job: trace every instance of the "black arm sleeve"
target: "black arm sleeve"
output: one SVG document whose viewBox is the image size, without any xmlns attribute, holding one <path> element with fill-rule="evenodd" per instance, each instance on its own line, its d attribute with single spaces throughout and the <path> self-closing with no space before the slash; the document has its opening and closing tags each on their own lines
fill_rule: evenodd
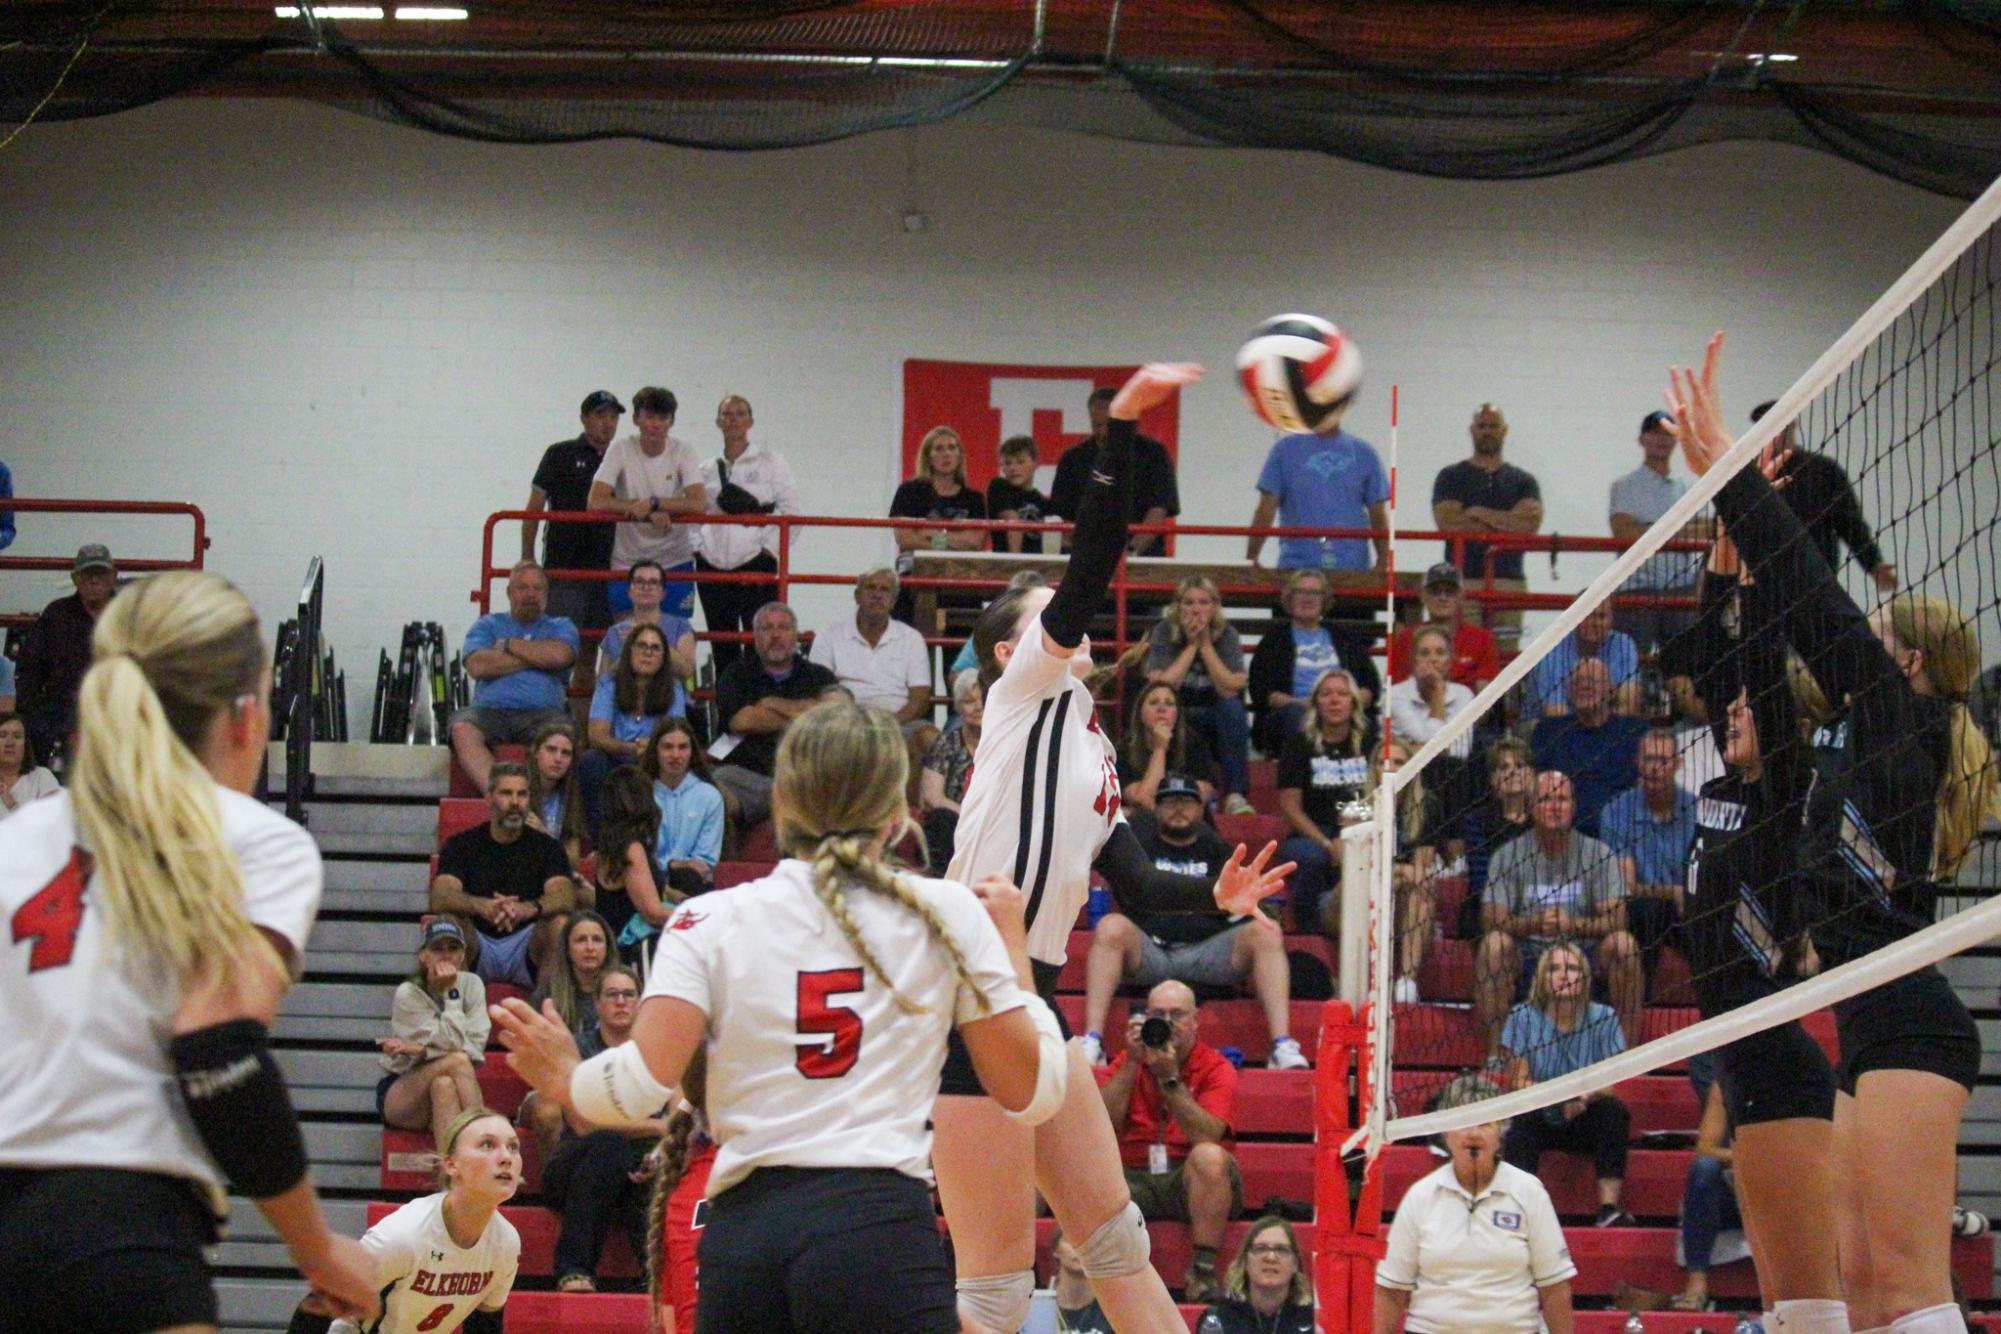
<svg viewBox="0 0 2001 1334">
<path fill-rule="evenodd" d="M 1696 669 L 1692 682 L 1706 714 L 1708 725 L 1719 752 L 1726 746 L 1727 708 L 1742 683 L 1741 662 L 1737 652 L 1739 580 L 1735 577 L 1705 570 L 1699 580 L 1700 611 L 1691 633 L 1697 638 Z"/>
<path fill-rule="evenodd" d="M 307 1311 L 302 1307 L 294 1311 L 286 1334 L 327 1334 L 331 1327 L 332 1318 Z"/>
<path fill-rule="evenodd" d="M 1165 871 L 1154 865 L 1128 824 L 1116 824 L 1093 864 L 1095 869 L 1104 877 L 1121 910 L 1129 916 L 1152 913 L 1216 911 L 1214 882 L 1205 878 Z"/>
<path fill-rule="evenodd" d="M 1043 630 L 1059 645 L 1072 649 L 1081 642 L 1091 618 L 1096 614 L 1126 549 L 1129 524 L 1129 500 L 1125 484 L 1137 423 L 1113 417 L 1109 422 L 1105 442 L 1098 447 L 1077 508 L 1070 557 L 1061 584 L 1041 616 Z"/>
<path fill-rule="evenodd" d="M 1824 518 L 1837 536 L 1847 544 L 1856 560 L 1868 571 L 1873 571 L 1884 559 L 1845 471 L 1836 466 L 1831 472 L 1838 481 L 1832 505 Z"/>
<path fill-rule="evenodd" d="M 504 1334 L 505 1329 L 504 1308 L 500 1310 L 489 1310 L 479 1309 L 469 1314 L 460 1328 L 459 1334 Z"/>
</svg>

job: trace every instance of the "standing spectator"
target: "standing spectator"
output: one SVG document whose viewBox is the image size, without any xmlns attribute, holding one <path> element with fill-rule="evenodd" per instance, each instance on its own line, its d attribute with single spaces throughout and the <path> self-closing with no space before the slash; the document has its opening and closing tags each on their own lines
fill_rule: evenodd
<svg viewBox="0 0 2001 1334">
<path fill-rule="evenodd" d="M 1146 525 L 1162 524 L 1181 513 L 1174 463 L 1163 443 L 1137 431 L 1132 437 L 1129 465 L 1125 476 L 1131 523 Z M 1099 386 L 1086 400 L 1092 434 L 1066 450 L 1059 460 L 1051 488 L 1049 504 L 1055 514 L 1076 523 L 1097 454 L 1106 440 L 1111 404 L 1118 390 Z M 1160 533 L 1131 533 L 1127 546 L 1132 555 L 1153 556 L 1165 554 L 1166 537 Z M 1066 532 L 1061 547 L 1070 550 L 1071 536 Z"/>
<path fill-rule="evenodd" d="M 18 710 L 26 721 L 30 739 L 39 755 L 52 757 L 64 753 L 69 734 L 74 730 L 78 688 L 91 662 L 91 638 L 97 619 L 118 589 L 117 572 L 106 546 L 88 543 L 80 548 L 72 564 L 71 579 L 77 592 L 48 603 L 28 632 L 18 663 Z"/>
<path fill-rule="evenodd" d="M 1123 1049 L 1108 1068 L 1098 1068 L 1102 1098 L 1118 1139 L 1130 1195 L 1146 1221 L 1171 1220 L 1189 1223 L 1192 1246 L 1191 1267 L 1183 1283 L 1184 1301 L 1205 1301 L 1217 1290 L 1216 1257 L 1228 1220 L 1242 1208 L 1242 1178 L 1232 1150 L 1234 1104 L 1238 1075 L 1230 1060 L 1197 1038 L 1197 1006 L 1193 992 L 1181 982 L 1162 981 L 1149 992 L 1145 1012 L 1129 1016 Z M 1149 1046 L 1143 1039 L 1147 1019 L 1162 1019 L 1170 1029 L 1165 1043 Z"/>
<path fill-rule="evenodd" d="M 1107 913 L 1095 927 L 1087 961 L 1084 1054 L 1094 1065 L 1104 1062 L 1102 1031 L 1113 995 L 1122 984 L 1150 987 L 1167 980 L 1219 988 L 1241 988 L 1247 981 L 1265 1014 L 1272 1040 L 1271 1067 L 1296 1070 L 1309 1065 L 1296 1040 L 1289 1036 L 1290 968 L 1282 936 L 1274 923 L 1212 911 Z M 1205 822 L 1201 792 L 1191 780 L 1171 773 L 1158 787 L 1154 820 L 1147 823 L 1140 840 L 1148 856 L 1160 869 L 1215 880 L 1229 859 L 1232 848 Z"/>
<path fill-rule="evenodd" d="M 694 571 L 695 517 L 707 510 L 707 495 L 699 459 L 691 446 L 669 434 L 679 406 L 674 395 L 664 388 L 646 387 L 635 394 L 633 409 L 635 432 L 610 444 L 592 481 L 588 501 L 589 510 L 623 515 L 627 521 L 616 524 L 611 568 L 622 573 L 644 558 L 658 562 L 670 574 Z M 662 606 L 683 619 L 693 616 L 693 583 L 678 579 L 666 585 Z M 610 584 L 607 599 L 614 615 L 631 608 L 629 591 L 622 580 Z"/>
<path fill-rule="evenodd" d="M 537 467 L 524 509 L 529 511 L 582 512 L 588 510 L 592 483 L 626 409 L 610 391 L 600 389 L 584 397 L 580 408 L 581 432 L 577 438 L 549 445 Z M 545 569 L 604 572 L 610 570 L 614 536 L 611 524 L 576 521 L 551 521 L 548 525 L 541 562 Z M 604 630 L 611 622 L 606 581 L 598 579 L 583 580 L 553 579 L 548 594 L 549 613 L 571 620 L 581 630 Z M 535 540 L 542 521 L 533 518 L 522 521 L 521 561 L 536 560 Z M 588 688 L 589 659 L 580 654 L 572 684 L 579 689 Z"/>
<path fill-rule="evenodd" d="M 1161 680 L 1148 684 L 1135 700 L 1124 743 L 1116 759 L 1123 808 L 1152 810 L 1158 786 L 1170 772 L 1195 781 L 1206 807 L 1213 800 L 1216 767 L 1213 756 L 1199 733 L 1188 730 L 1183 719 L 1178 688 Z"/>
<path fill-rule="evenodd" d="M 429 912 L 453 916 L 462 925 L 461 939 L 473 953 L 469 962 L 483 980 L 530 987 L 551 961 L 565 916 L 576 903 L 568 859 L 554 838 L 528 827 L 529 783 L 526 767 L 509 761 L 492 765 L 487 792 L 490 822 L 446 839 L 430 889 Z"/>
<path fill-rule="evenodd" d="M 1539 719 L 1530 735 L 1530 745 L 1538 770 L 1558 770 L 1571 778 L 1576 794 L 1576 828 L 1597 838 L 1601 812 L 1614 795 L 1632 787 L 1638 780 L 1637 761 L 1640 739 L 1649 730 L 1641 719 L 1612 712 L 1610 675 L 1603 661 L 1586 659 L 1576 664 L 1571 676 L 1567 714 Z"/>
<path fill-rule="evenodd" d="M 657 626 L 638 626 L 623 645 L 614 671 L 598 681 L 590 709 L 589 748 L 579 765 L 589 828 L 596 830 L 600 814 L 598 800 L 603 780 L 615 765 L 637 762 L 660 719 L 686 716 L 685 691 L 666 666 L 668 649 L 666 637 Z"/>
<path fill-rule="evenodd" d="M 548 723 L 567 720 L 566 691 L 568 676 L 581 648 L 578 630 L 567 618 L 545 615 L 548 581 L 540 565 L 525 561 L 512 568 L 506 589 L 509 611 L 491 613 L 475 621 L 462 644 L 464 670 L 475 681 L 472 704 L 452 716 L 448 729 L 455 758 L 477 787 L 486 791 L 493 761 L 492 746 L 505 743 L 526 744 Z"/>
<path fill-rule="evenodd" d="M 1464 615 L 1463 578 L 1456 566 L 1447 561 L 1432 565 L 1426 573 L 1422 596 L 1427 619 L 1421 624 L 1437 624 L 1451 632 L 1453 647 L 1451 680 L 1477 694 L 1499 674 L 1500 664 L 1494 637 L 1488 630 L 1467 620 Z M 1398 627 L 1389 644 L 1389 676 L 1399 682 L 1411 673 L 1411 646 L 1416 627 L 1407 624 Z"/>
<path fill-rule="evenodd" d="M 748 399 L 735 394 L 725 397 L 718 406 L 716 424 L 723 438 L 723 454 L 701 466 L 710 513 L 795 515 L 801 512 L 793 471 L 780 454 L 748 439 L 754 416 Z M 774 525 L 711 524 L 702 527 L 696 557 L 698 571 L 777 575 L 780 530 Z M 778 596 L 776 578 L 755 582 L 702 582 L 698 590 L 710 634 L 750 632 L 755 610 Z M 711 655 L 717 675 L 746 652 L 745 644 L 711 640 Z"/>
<path fill-rule="evenodd" d="M 528 768 L 530 779 L 529 825 L 561 842 L 573 869 L 581 863 L 584 828 L 584 807 L 576 770 L 576 730 L 567 717 L 544 724 L 535 734 L 529 746 Z"/>
<path fill-rule="evenodd" d="M 594 851 L 598 884 L 596 906 L 609 925 L 613 942 L 618 942 L 636 915 L 655 928 L 665 924 L 673 906 L 686 896 L 666 885 L 663 869 L 653 860 L 662 821 L 660 806 L 654 800 L 652 779 L 640 768 L 627 765 L 608 775 L 602 795 L 603 813 Z"/>
<path fill-rule="evenodd" d="M 1261 750 L 1274 755 L 1305 718 L 1311 685 L 1326 670 L 1345 667 L 1357 681 L 1359 702 L 1364 710 L 1381 694 L 1381 678 L 1374 663 L 1368 634 L 1327 620 L 1332 595 L 1326 574 L 1316 567 L 1295 568 L 1286 579 L 1280 601 L 1286 618 L 1260 638 L 1249 664 L 1249 704 Z"/>
<path fill-rule="evenodd" d="M 1619 714 L 1636 714 L 1639 710 L 1639 651 L 1632 638 L 1614 627 L 1614 612 L 1610 602 L 1601 602 L 1585 615 L 1571 634 L 1553 646 L 1524 679 L 1524 716 L 1528 719 L 1565 716 L 1572 707 L 1567 697 L 1576 666 L 1587 659 L 1603 663 L 1609 675 L 1610 705 Z"/>
<path fill-rule="evenodd" d="M 1540 527 L 1544 513 L 1537 480 L 1530 472 L 1505 462 L 1502 453 L 1508 426 L 1499 408 L 1483 403 L 1469 425 L 1473 451 L 1468 458 L 1444 468 L 1433 482 L 1432 503 L 1434 522 L 1438 530 L 1476 534 L 1534 534 Z M 1463 575 L 1505 591 L 1522 592 L 1526 587 L 1521 548 L 1494 549 L 1488 541 L 1469 539 L 1447 550 L 1448 559 L 1459 565 Z M 1502 648 L 1513 649 L 1520 640 L 1521 609 L 1481 607 L 1478 611 Z"/>
<path fill-rule="evenodd" d="M 1058 1329 L 1069 1334 L 1114 1334 L 1113 1328 L 1094 1297 L 1089 1277 L 1074 1246 L 1069 1243 L 1059 1228 L 1053 1235 L 1051 1246 L 1053 1269 L 1051 1283 L 1057 1308 Z"/>
<path fill-rule="evenodd" d="M 16 523 L 12 509 L 0 509 L 0 550 L 4 550 L 13 543 L 16 536 Z M 0 462 L 0 500 L 8 500 L 14 497 L 11 473 L 6 464 Z"/>
<path fill-rule="evenodd" d="M 950 427 L 937 426 L 924 435 L 917 454 L 917 474 L 899 485 L 889 508 L 890 517 L 933 520 L 983 520 L 988 516 L 984 496 L 967 483 L 961 439 Z M 899 576 L 911 571 L 915 550 L 974 551 L 987 546 L 988 533 L 983 529 L 894 528 L 893 533 L 898 552 L 894 570 Z M 914 622 L 914 607 L 908 595 L 899 595 L 892 606 L 897 621 Z"/>
<path fill-rule="evenodd" d="M 1646 955 L 1651 956 L 1682 918 L 1689 852 L 1696 834 L 1696 796 L 1677 782 L 1681 761 L 1677 735 L 1672 730 L 1657 728 L 1646 731 L 1638 741 L 1637 762 L 1638 783 L 1610 798 L 1599 816 L 1598 836 L 1619 857 L 1623 881 L 1628 887 L 1627 914 L 1629 927 Z"/>
<path fill-rule="evenodd" d="M 1399 1326 L 1413 1334 L 1452 1334 L 1471 1329 L 1504 1334 L 1573 1334 L 1570 1281 L 1577 1274 L 1547 1189 L 1534 1177 L 1499 1159 L 1503 1125 L 1490 1122 L 1444 1133 L 1449 1161 L 1411 1187 L 1392 1221 L 1385 1258 L 1378 1262 L 1372 1334 L 1397 1334 Z M 1462 1075 L 1447 1087 L 1440 1106 L 1452 1110 L 1499 1094 L 1482 1075 Z"/>
<path fill-rule="evenodd" d="M 482 1064 L 490 1025 L 483 982 L 465 966 L 465 939 L 459 926 L 449 918 L 435 918 L 424 924 L 415 970 L 395 989 L 391 1036 L 377 1039 L 384 1076 L 377 1084 L 376 1101 L 383 1124 L 402 1129 L 425 1130 L 442 1140 L 444 1129 L 463 1111 L 483 1104 L 474 1066 Z"/>
<path fill-rule="evenodd" d="M 1839 546 L 1845 543 L 1858 564 L 1867 571 L 1878 592 L 1886 596 L 1896 591 L 1900 583 L 1897 568 L 1885 558 L 1864 515 L 1845 469 L 1836 460 L 1800 445 L 1796 422 L 1788 423 L 1774 441 L 1784 458 L 1773 485 L 1800 521 L 1831 571 L 1841 571 Z M 1759 404 L 1750 415 L 1754 425 L 1775 405 L 1775 400 Z"/>
<path fill-rule="evenodd" d="M 661 870 L 663 903 L 660 907 L 637 900 L 640 911 L 624 928 L 620 943 L 629 947 L 641 944 L 658 930 L 665 908 L 685 897 L 709 890 L 715 865 L 720 862 L 725 822 L 724 803 L 720 792 L 710 780 L 707 762 L 686 719 L 663 718 L 652 734 L 640 768 L 653 782 L 652 795 L 661 818 L 651 861 Z"/>
<path fill-rule="evenodd" d="M 1194 573 L 1180 580 L 1174 601 L 1148 633 L 1145 668 L 1150 680 L 1176 687 L 1189 731 L 1202 736 L 1221 763 L 1226 814 L 1249 813 L 1249 716 L 1243 694 L 1249 682 L 1240 638 L 1223 613 L 1218 588 L 1208 576 Z"/>
<path fill-rule="evenodd" d="M 1515 1007 L 1506 1021 L 1501 1044 L 1511 1083 L 1517 1090 L 1570 1074 L 1625 1051 L 1627 1043 L 1613 1010 L 1591 1000 L 1591 966 L 1579 944 L 1566 940 L 1551 945 L 1538 960 L 1528 1002 Z M 1502 1150 L 1507 1162 L 1532 1176 L 1537 1172 L 1542 1152 L 1552 1148 L 1576 1151 L 1593 1157 L 1600 1202 L 1595 1227 L 1632 1226 L 1636 1220 L 1620 1204 L 1628 1151 L 1630 1112 L 1619 1098 L 1601 1090 L 1514 1119 Z"/>
<path fill-rule="evenodd" d="M 1002 441 L 998 451 L 999 474 L 988 485 L 986 505 L 989 518 L 1014 522 L 1041 522 L 1050 517 L 1052 502 L 1035 487 L 1035 474 L 1039 461 L 1037 445 L 1032 435 L 1017 435 Z M 994 534 L 993 550 L 1017 553 L 1043 554 L 1045 533 L 1012 531 Z"/>
<path fill-rule="evenodd" d="M 1223 1290 L 1209 1306 L 1196 1329 L 1196 1334 L 1314 1334 L 1314 1293 L 1292 1225 L 1280 1216 L 1265 1216 L 1253 1222 L 1224 1278 Z"/>
<path fill-rule="evenodd" d="M 1388 564 L 1387 524 L 1388 477 L 1373 446 L 1340 428 L 1345 409 L 1331 417 L 1322 434 L 1300 433 L 1281 436 L 1270 449 L 1255 486 L 1260 495 L 1250 525 L 1246 559 L 1255 564 L 1275 515 L 1285 527 L 1364 528 L 1375 530 L 1373 563 L 1370 555 L 1371 541 L 1355 537 L 1336 538 L 1290 537 L 1280 538 L 1278 567 L 1287 569 L 1308 567 L 1362 571 Z"/>
<path fill-rule="evenodd" d="M 1293 922 L 1304 929 L 1318 926 L 1329 935 L 1338 935 L 1339 895 L 1328 893 L 1342 859 L 1343 807 L 1367 799 L 1370 774 L 1369 730 L 1356 702 L 1357 690 L 1351 673 L 1338 669 L 1323 673 L 1311 689 L 1312 708 L 1298 732 L 1286 738 L 1277 766 L 1277 802 L 1294 833 L 1280 846 L 1279 859 L 1296 863 L 1289 890 Z"/>
<path fill-rule="evenodd" d="M 607 676 L 617 663 L 628 635 L 641 625 L 659 628 L 668 645 L 667 670 L 675 681 L 688 681 L 696 671 L 696 639 L 691 620 L 662 610 L 667 583 L 664 569 L 657 561 L 642 559 L 631 566 L 626 583 L 632 611 L 607 629 L 598 647 L 596 677 Z"/>
<path fill-rule="evenodd" d="M 61 785 L 47 768 L 39 766 L 23 720 L 12 712 L 0 712 L 0 819 L 4 819 L 26 803 L 61 791 Z"/>
<path fill-rule="evenodd" d="M 817 634 L 810 653 L 811 660 L 830 671 L 860 704 L 892 713 L 901 727 L 911 754 L 911 773 L 920 771 L 923 755 L 938 733 L 931 721 L 932 701 L 930 652 L 920 632 L 890 616 L 898 598 L 900 581 L 894 569 L 878 566 L 859 575 L 854 595 L 856 613 L 838 620 Z"/>
<path fill-rule="evenodd" d="M 1476 942 L 1482 935 L 1482 904 L 1492 856 L 1503 845 L 1533 830 L 1533 799 L 1536 773 L 1531 750 L 1520 738 L 1504 737 L 1488 749 L 1485 762 L 1487 785 L 1485 794 L 1459 814 L 1456 830 L 1446 849 L 1449 860 L 1464 859 L 1468 888 L 1456 930 L 1458 938 Z"/>
<path fill-rule="evenodd" d="M 786 603 L 772 601 L 759 609 L 753 619 L 753 651 L 719 673 L 716 688 L 716 709 L 727 733 L 709 752 L 721 762 L 713 774 L 717 785 L 736 803 L 736 817 L 747 827 L 768 818 L 774 760 L 780 736 L 793 720 L 818 703 L 828 688 L 839 684 L 832 672 L 798 653 L 797 616 Z"/>
<path fill-rule="evenodd" d="M 1500 1040 L 1502 1022 L 1524 981 L 1535 978 L 1540 956 L 1561 941 L 1594 944 L 1597 968 L 1629 1039 L 1637 1034 L 1645 983 L 1635 942 L 1626 927 L 1623 889 L 1615 856 L 1602 843 L 1573 829 L 1575 803 L 1571 780 L 1560 772 L 1541 772 L 1535 777 L 1534 831 L 1500 847 L 1491 862 L 1483 903 L 1484 934 L 1476 957 L 1474 1010 L 1491 1051 Z"/>
<path fill-rule="evenodd" d="M 1615 480 L 1610 491 L 1610 529 L 1613 536 L 1628 542 L 1638 539 L 1685 494 L 1688 484 L 1670 475 L 1671 458 L 1678 447 L 1671 414 L 1657 409 L 1643 417 L 1637 439 L 1643 455 L 1641 466 Z M 1622 586 L 1619 592 L 1657 597 L 1692 597 L 1704 557 L 1699 553 L 1661 551 L 1648 558 Z M 1651 606 L 1621 607 L 1617 614 L 1618 626 L 1645 652 L 1657 652 L 1693 624 L 1694 611 Z M 1707 539 L 1713 534 L 1711 521 L 1696 517 L 1685 526 L 1680 536 Z"/>
<path fill-rule="evenodd" d="M 960 726 L 943 731 L 927 750 L 919 780 L 922 827 L 932 874 L 942 876 L 952 857 L 960 805 L 971 774 L 982 726 L 984 695 L 977 668 L 968 668 L 954 677 L 952 695 Z"/>
</svg>

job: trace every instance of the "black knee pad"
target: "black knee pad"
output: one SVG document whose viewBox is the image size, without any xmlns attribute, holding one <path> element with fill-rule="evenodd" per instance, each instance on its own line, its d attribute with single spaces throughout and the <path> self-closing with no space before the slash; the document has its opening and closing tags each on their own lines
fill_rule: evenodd
<svg viewBox="0 0 2001 1334">
<path fill-rule="evenodd" d="M 1730 1043 L 1717 1052 L 1717 1079 L 1733 1127 L 1790 1119 L 1832 1120 L 1835 1090 L 1834 1070 L 1820 1046 L 1796 1020 Z"/>
<path fill-rule="evenodd" d="M 1915 1070 L 1949 1079 L 1972 1091 L 1979 1073 L 1982 1053 L 1977 1026 L 1940 971 L 1929 966 L 1835 1005 L 1842 1055 L 1841 1090 L 1853 1096 L 1859 1076 L 1871 1070 Z"/>
</svg>

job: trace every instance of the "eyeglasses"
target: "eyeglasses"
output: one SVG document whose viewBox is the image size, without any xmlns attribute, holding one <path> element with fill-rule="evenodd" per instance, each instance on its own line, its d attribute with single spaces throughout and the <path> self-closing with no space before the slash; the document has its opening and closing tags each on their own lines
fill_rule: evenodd
<svg viewBox="0 0 2001 1334">
<path fill-rule="evenodd" d="M 1264 1258 L 1285 1257 L 1295 1257 L 1295 1251 L 1291 1246 L 1283 1243 L 1261 1243 L 1250 1247 L 1249 1252 L 1252 1256 Z"/>
<path fill-rule="evenodd" d="M 622 989 L 608 989 L 599 991 L 599 1000 L 604 1001 L 633 1001 L 638 999 L 639 994 L 636 990 Z"/>
</svg>

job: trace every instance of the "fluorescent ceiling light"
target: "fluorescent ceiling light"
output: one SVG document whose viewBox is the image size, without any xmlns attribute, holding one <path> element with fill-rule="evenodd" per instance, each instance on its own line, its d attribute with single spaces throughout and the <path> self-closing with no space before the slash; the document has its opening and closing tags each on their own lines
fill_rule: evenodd
<svg viewBox="0 0 2001 1334">
<path fill-rule="evenodd" d="M 455 7 L 421 6 L 404 6 L 396 9 L 393 16 L 398 20 L 435 21 L 455 21 L 468 19 L 469 13 L 467 9 Z"/>
<path fill-rule="evenodd" d="M 1795 54 L 1779 52 L 1753 54 L 1750 58 L 1755 61 L 1767 63 L 1794 63 L 1799 60 L 1799 56 Z"/>
<path fill-rule="evenodd" d="M 314 16 L 321 19 L 346 20 L 381 20 L 386 16 L 383 7 L 368 5 L 313 5 L 312 10 Z M 280 5 L 275 8 L 276 16 L 282 18 L 302 18 L 302 9 L 295 5 Z"/>
</svg>

